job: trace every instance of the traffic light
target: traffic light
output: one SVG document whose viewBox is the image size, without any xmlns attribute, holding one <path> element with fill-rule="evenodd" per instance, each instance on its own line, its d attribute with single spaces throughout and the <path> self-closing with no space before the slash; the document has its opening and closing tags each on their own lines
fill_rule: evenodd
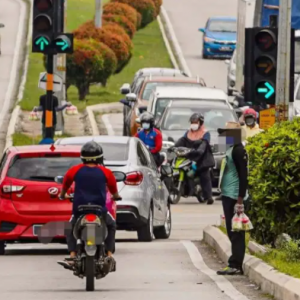
<svg viewBox="0 0 300 300">
<path fill-rule="evenodd" d="M 259 104 L 263 103 L 272 105 L 275 104 L 276 92 L 276 80 L 278 33 L 278 28 L 246 28 L 245 43 L 245 101 L 255 104 Z"/>
<path fill-rule="evenodd" d="M 32 52 L 43 53 L 48 53 L 51 47 L 53 37 L 54 9 L 53 0 L 34 0 L 33 9 L 33 22 L 32 45 Z"/>
<path fill-rule="evenodd" d="M 69 34 L 63 33 L 61 34 L 57 34 L 53 41 L 53 47 L 56 51 L 56 53 L 73 53 L 73 34 Z"/>
</svg>

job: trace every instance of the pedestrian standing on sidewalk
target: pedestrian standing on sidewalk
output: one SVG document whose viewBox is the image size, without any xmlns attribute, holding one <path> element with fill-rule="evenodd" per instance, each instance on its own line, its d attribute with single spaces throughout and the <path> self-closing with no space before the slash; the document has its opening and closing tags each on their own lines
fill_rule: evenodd
<svg viewBox="0 0 300 300">
<path fill-rule="evenodd" d="M 42 134 L 43 140 L 46 136 L 46 128 L 45 123 L 46 119 L 45 114 L 46 116 L 46 105 L 47 95 L 43 95 L 41 96 L 40 97 L 40 103 L 38 107 L 34 107 L 33 112 L 42 111 Z M 57 121 L 56 112 L 62 111 L 67 107 L 69 107 L 73 105 L 69 102 L 61 106 L 58 105 L 58 99 L 54 94 L 53 97 L 52 105 L 53 121 L 53 129 L 54 127 L 53 134 L 54 134 Z M 51 137 L 54 138 L 54 137 L 55 136 Z"/>
<path fill-rule="evenodd" d="M 242 268 L 246 250 L 245 235 L 245 231 L 232 231 L 232 220 L 235 213 L 240 214 L 244 212 L 244 200 L 246 200 L 248 196 L 247 190 L 248 186 L 248 157 L 245 148 L 245 142 L 243 142 L 245 138 L 245 134 L 244 130 L 239 123 L 231 122 L 226 124 L 226 128 L 218 129 L 221 147 L 223 146 L 226 151 L 226 156 L 222 162 L 221 173 L 221 184 L 222 202 L 228 236 L 231 242 L 231 246 L 232 254 L 228 261 L 228 266 L 224 269 L 217 272 L 218 275 L 243 275 L 243 268 Z"/>
</svg>

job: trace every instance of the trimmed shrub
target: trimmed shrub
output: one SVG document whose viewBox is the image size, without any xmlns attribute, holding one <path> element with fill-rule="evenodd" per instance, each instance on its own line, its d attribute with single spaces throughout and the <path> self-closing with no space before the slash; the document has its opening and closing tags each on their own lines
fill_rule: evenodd
<svg viewBox="0 0 300 300">
<path fill-rule="evenodd" d="M 163 2 L 162 0 L 152 0 L 155 6 L 156 10 L 156 15 L 157 17 L 160 13 L 160 10 Z"/>
<path fill-rule="evenodd" d="M 86 39 L 91 39 L 99 40 L 103 32 L 102 28 L 96 28 L 94 24 L 93 20 L 83 23 L 79 28 L 77 28 L 74 32 L 73 30 L 74 38 L 81 40 Z"/>
<path fill-rule="evenodd" d="M 156 15 L 156 8 L 152 0 L 111 0 L 111 2 L 115 3 L 115 2 L 128 4 L 134 8 L 141 14 L 142 18 L 141 26 L 144 27 L 155 19 Z"/>
<path fill-rule="evenodd" d="M 138 12 L 132 7 L 126 4 L 120 3 L 107 3 L 103 8 L 103 14 L 106 15 L 118 15 L 126 17 L 132 24 L 134 24 L 136 29 L 138 29 Z"/>
<path fill-rule="evenodd" d="M 67 71 L 68 85 L 74 85 L 78 88 L 79 100 L 84 100 L 87 94 L 89 89 L 89 85 L 93 82 L 99 82 L 99 74 L 103 73 L 104 64 L 104 60 L 99 50 L 94 47 L 92 43 L 89 42 L 89 40 L 82 40 L 74 39 L 74 54 L 67 54 Z"/>
<path fill-rule="evenodd" d="M 124 28 L 119 25 L 115 23 L 109 22 L 103 22 L 103 26 L 102 29 L 104 32 L 108 32 L 107 31 L 118 35 L 121 36 L 124 41 L 127 45 L 130 52 L 131 52 L 133 48 L 133 44 L 130 38 L 126 32 Z"/>
<path fill-rule="evenodd" d="M 252 203 L 249 214 L 254 227 L 250 234 L 260 243 L 274 245 L 277 236 L 282 233 L 287 233 L 294 239 L 300 239 L 300 213 L 299 215 L 300 202 L 300 118 L 296 118 L 295 120 L 276 124 L 266 131 L 249 139 L 249 143 L 246 147 L 249 157 L 249 187 Z"/>
<path fill-rule="evenodd" d="M 116 23 L 123 27 L 130 38 L 134 38 L 133 37 L 136 31 L 136 25 L 133 24 L 129 19 L 124 16 L 119 15 L 107 14 L 105 15 L 103 15 L 103 20 L 105 20 L 107 22 L 111 22 Z"/>
<path fill-rule="evenodd" d="M 137 28 L 139 29 L 141 26 L 142 20 L 142 16 L 138 11 L 137 14 Z"/>
</svg>

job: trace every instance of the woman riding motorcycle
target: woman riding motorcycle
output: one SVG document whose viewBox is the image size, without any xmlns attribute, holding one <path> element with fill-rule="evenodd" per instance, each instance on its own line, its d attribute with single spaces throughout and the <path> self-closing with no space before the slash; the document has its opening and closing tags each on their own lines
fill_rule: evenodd
<svg viewBox="0 0 300 300">
<path fill-rule="evenodd" d="M 184 156 L 196 163 L 196 176 L 199 177 L 204 199 L 203 202 L 207 202 L 209 205 L 214 203 L 212 195 L 212 185 L 210 169 L 215 165 L 213 154 L 210 145 L 210 133 L 205 129 L 204 124 L 204 117 L 202 114 L 194 113 L 190 118 L 190 129 L 176 142 L 175 147 L 184 147 L 194 149 Z"/>
</svg>

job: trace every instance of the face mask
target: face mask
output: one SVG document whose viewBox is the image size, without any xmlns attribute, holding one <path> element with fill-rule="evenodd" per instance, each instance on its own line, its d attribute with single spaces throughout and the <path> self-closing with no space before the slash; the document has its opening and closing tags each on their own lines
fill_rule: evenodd
<svg viewBox="0 0 300 300">
<path fill-rule="evenodd" d="M 199 128 L 199 124 L 191 124 L 190 127 L 191 130 L 194 131 L 198 130 Z"/>
<path fill-rule="evenodd" d="M 250 127 L 254 125 L 255 123 L 255 119 L 253 117 L 249 117 L 245 119 L 245 121 L 246 125 Z"/>
<path fill-rule="evenodd" d="M 143 123 L 142 126 L 142 128 L 148 130 L 150 127 L 150 123 Z"/>
</svg>

